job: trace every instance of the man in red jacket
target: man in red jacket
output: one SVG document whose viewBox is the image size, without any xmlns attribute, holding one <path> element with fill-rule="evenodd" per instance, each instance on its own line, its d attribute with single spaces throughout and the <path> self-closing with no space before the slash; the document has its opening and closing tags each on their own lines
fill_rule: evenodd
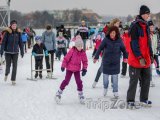
<svg viewBox="0 0 160 120">
<path fill-rule="evenodd" d="M 149 36 L 149 28 L 147 24 L 147 22 L 150 16 L 150 10 L 147 6 L 143 5 L 140 8 L 140 13 L 137 17 L 135 21 L 131 24 L 130 31 L 131 38 L 129 54 L 128 59 L 129 69 L 129 73 L 130 79 L 129 88 L 127 93 L 127 97 L 128 107 L 132 108 L 135 107 L 135 97 L 138 80 L 140 77 L 141 79 L 141 86 L 140 99 L 141 105 L 151 106 L 152 102 L 150 101 L 148 101 L 149 90 L 150 84 L 150 71 L 151 59 L 153 55 L 152 49 L 151 46 L 151 42 Z"/>
</svg>

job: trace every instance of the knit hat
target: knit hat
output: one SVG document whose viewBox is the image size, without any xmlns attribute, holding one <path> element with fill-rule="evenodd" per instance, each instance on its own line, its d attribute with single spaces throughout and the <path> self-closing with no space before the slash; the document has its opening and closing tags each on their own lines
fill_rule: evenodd
<svg viewBox="0 0 160 120">
<path fill-rule="evenodd" d="M 82 39 L 76 39 L 75 43 L 75 47 L 83 46 L 83 42 Z"/>
<path fill-rule="evenodd" d="M 10 23 L 10 25 L 17 24 L 17 21 L 16 20 L 12 20 Z"/>
<path fill-rule="evenodd" d="M 153 21 L 148 21 L 148 26 L 154 26 Z"/>
<path fill-rule="evenodd" d="M 146 6 L 144 5 L 143 4 L 140 8 L 139 14 L 141 15 L 150 13 L 150 9 Z"/>
</svg>

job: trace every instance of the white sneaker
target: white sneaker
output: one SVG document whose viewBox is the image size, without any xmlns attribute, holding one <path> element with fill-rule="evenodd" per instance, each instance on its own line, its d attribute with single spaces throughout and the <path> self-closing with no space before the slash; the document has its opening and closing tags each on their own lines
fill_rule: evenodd
<svg viewBox="0 0 160 120">
<path fill-rule="evenodd" d="M 85 104 L 85 97 L 83 96 L 83 92 L 81 91 L 78 92 L 79 99 L 81 104 Z"/>
<path fill-rule="evenodd" d="M 98 83 L 94 81 L 93 85 L 92 83 L 92 88 L 95 88 L 97 84 Z"/>
<path fill-rule="evenodd" d="M 61 100 L 62 90 L 58 90 L 55 97 L 55 100 L 57 104 L 60 104 Z"/>
<path fill-rule="evenodd" d="M 152 80 L 150 83 L 150 87 L 155 87 L 155 84 Z"/>
<path fill-rule="evenodd" d="M 5 83 L 7 80 L 8 76 L 5 76 L 4 79 Z"/>
<path fill-rule="evenodd" d="M 119 98 L 118 92 L 114 92 L 113 95 L 114 93 L 114 98 L 117 99 Z"/>
<path fill-rule="evenodd" d="M 12 85 L 15 86 L 16 85 L 16 81 L 12 81 Z"/>
<path fill-rule="evenodd" d="M 104 89 L 103 96 L 104 94 L 104 97 L 107 95 L 108 89 Z"/>
</svg>

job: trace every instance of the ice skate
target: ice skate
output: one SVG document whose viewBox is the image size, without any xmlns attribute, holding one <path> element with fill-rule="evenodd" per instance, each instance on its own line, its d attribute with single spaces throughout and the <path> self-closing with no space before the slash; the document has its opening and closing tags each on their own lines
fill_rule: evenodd
<svg viewBox="0 0 160 120">
<path fill-rule="evenodd" d="M 103 94 L 104 97 L 107 95 L 108 89 L 104 89 Z"/>
<path fill-rule="evenodd" d="M 62 90 L 58 90 L 55 97 L 55 100 L 57 104 L 60 104 L 61 100 Z"/>
<path fill-rule="evenodd" d="M 12 85 L 15 86 L 16 85 L 16 81 L 12 81 Z"/>
<path fill-rule="evenodd" d="M 78 92 L 79 99 L 81 104 L 85 104 L 85 99 L 83 95 L 83 92 Z"/>
</svg>

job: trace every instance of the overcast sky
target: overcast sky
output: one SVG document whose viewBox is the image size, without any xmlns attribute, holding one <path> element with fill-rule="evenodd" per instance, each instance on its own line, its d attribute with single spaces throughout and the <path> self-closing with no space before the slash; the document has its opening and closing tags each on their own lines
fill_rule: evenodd
<svg viewBox="0 0 160 120">
<path fill-rule="evenodd" d="M 114 15 L 123 16 L 127 16 L 128 14 L 135 15 L 139 12 L 139 7 L 143 4 L 148 5 L 151 10 L 152 13 L 155 13 L 160 12 L 160 0 L 11 0 L 11 9 L 20 11 L 25 13 L 37 10 L 52 10 L 57 9 L 55 10 L 63 9 L 82 8 L 86 8 L 91 9 L 100 14 L 101 15 Z M 4 0 L 0 0 L 1 1 L 6 1 Z"/>
</svg>

